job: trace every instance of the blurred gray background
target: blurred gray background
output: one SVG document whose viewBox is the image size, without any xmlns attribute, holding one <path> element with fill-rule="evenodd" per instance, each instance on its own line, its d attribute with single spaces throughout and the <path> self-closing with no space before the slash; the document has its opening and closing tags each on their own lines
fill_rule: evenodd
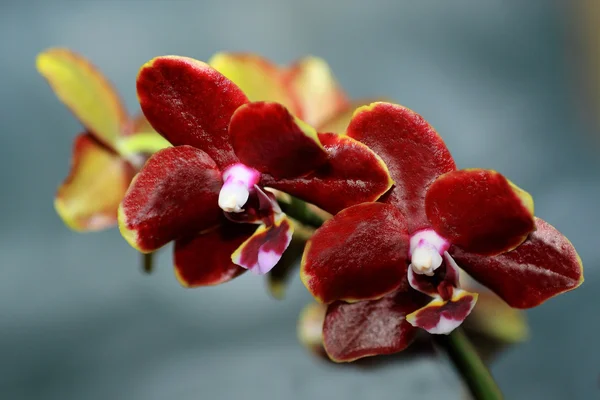
<svg viewBox="0 0 600 400">
<path fill-rule="evenodd" d="M 572 2 L 532 1 L 411 1 L 305 0 L 91 1 L 48 0 L 0 2 L 0 173 L 2 178 L 0 240 L 0 398 L 5 399 L 364 399 L 461 399 L 462 386 L 444 362 L 430 358 L 368 372 L 350 365 L 339 369 L 313 359 L 295 340 L 296 316 L 310 297 L 297 278 L 287 299 L 275 302 L 266 294 L 262 280 L 249 275 L 217 288 L 182 290 L 173 275 L 169 250 L 163 251 L 155 275 L 142 276 L 136 255 L 115 230 L 85 236 L 68 231 L 51 206 L 55 189 L 67 174 L 73 137 L 82 129 L 35 70 L 35 54 L 50 46 L 67 46 L 91 58 L 119 89 L 131 111 L 136 111 L 135 76 L 140 65 L 156 55 L 177 54 L 205 60 L 219 50 L 255 51 L 282 64 L 309 53 L 327 58 L 342 85 L 354 97 L 384 95 L 421 113 L 440 132 L 461 167 L 494 168 L 534 195 L 537 213 L 567 235 L 576 246 L 586 266 L 586 281 L 580 289 L 552 300 L 529 313 L 533 340 L 504 353 L 491 368 L 508 399 L 588 399 L 600 397 L 600 314 L 598 310 L 599 259 L 597 231 L 600 165 L 595 129 L 580 117 L 585 104 L 577 85 L 583 82 L 573 31 L 579 26 Z"/>
</svg>

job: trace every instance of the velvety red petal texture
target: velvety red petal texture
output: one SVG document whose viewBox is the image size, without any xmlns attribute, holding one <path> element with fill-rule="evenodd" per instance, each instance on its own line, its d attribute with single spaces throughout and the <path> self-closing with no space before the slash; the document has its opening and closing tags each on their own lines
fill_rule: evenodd
<svg viewBox="0 0 600 400">
<path fill-rule="evenodd" d="M 499 173 L 489 170 L 471 169 L 450 172 L 441 176 L 430 186 L 425 199 L 426 214 L 435 231 L 452 243 L 470 252 L 489 255 L 498 254 L 513 249 L 525 240 L 528 234 L 534 230 L 533 203 L 531 196 L 511 183 Z"/>
<path fill-rule="evenodd" d="M 236 264 L 253 272 L 260 275 L 268 273 L 280 260 L 291 241 L 293 233 L 293 227 L 291 222 L 284 214 L 280 214 L 274 220 L 272 224 L 266 225 L 261 225 L 248 240 L 241 244 L 231 256 L 232 261 Z"/>
<path fill-rule="evenodd" d="M 475 306 L 477 299 L 477 294 L 471 293 L 464 291 L 457 292 L 456 295 L 449 301 L 438 299 L 432 301 L 424 307 L 406 316 L 407 321 L 414 326 L 421 328 L 432 334 L 448 334 L 458 327 L 467 317 Z"/>
<path fill-rule="evenodd" d="M 190 238 L 175 240 L 174 260 L 176 275 L 181 284 L 186 287 L 191 287 L 215 285 L 226 282 L 240 275 L 247 270 L 238 266 L 231 261 L 231 255 L 241 244 L 251 236 L 257 227 L 246 224 L 236 224 L 229 222 L 225 222 L 218 227 L 209 231 Z"/>
<path fill-rule="evenodd" d="M 318 134 L 320 140 L 328 154 L 328 162 L 313 173 L 301 178 L 276 180 L 266 174 L 262 179 L 262 184 L 288 193 L 304 200 L 334 214 L 345 208 L 365 202 L 373 202 L 380 198 L 393 184 L 387 168 L 381 159 L 376 154 L 363 144 L 349 137 L 330 133 Z"/>
<path fill-rule="evenodd" d="M 450 249 L 450 253 L 464 270 L 475 279 L 493 291 L 512 307 L 524 309 L 534 307 L 559 294 L 577 288 L 583 281 L 583 268 L 578 254 L 568 239 L 549 224 L 541 219 L 535 218 L 536 230 L 530 235 L 526 241 L 514 250 L 495 256 L 483 256 L 466 252 L 455 245 Z"/>
<path fill-rule="evenodd" d="M 243 106 L 237 109 L 230 122 L 229 131 L 234 150 L 241 162 L 263 173 L 267 173 L 276 178 L 291 178 L 304 175 L 316 169 L 327 161 L 327 154 L 320 142 L 314 129 L 295 117 L 282 104 L 267 102 L 255 102 Z"/>
<path fill-rule="evenodd" d="M 336 300 L 352 301 L 377 299 L 397 289 L 406 277 L 409 240 L 405 219 L 398 209 L 388 204 L 374 203 L 364 203 L 346 209 L 339 213 L 317 230 L 306 246 L 302 260 L 301 277 L 304 284 L 317 300 L 323 303 L 330 303 Z"/>
<path fill-rule="evenodd" d="M 205 151 L 222 169 L 237 161 L 229 140 L 228 127 L 232 115 L 238 107 L 248 102 L 244 93 L 232 82 L 217 71 L 206 64 L 190 58 L 169 56 L 155 58 L 144 65 L 139 72 L 137 80 L 137 89 L 139 101 L 145 116 L 154 128 L 175 146 L 182 145 L 190 145 Z"/>
<path fill-rule="evenodd" d="M 426 303 L 426 298 L 416 292 L 397 291 L 378 300 L 349 303 L 338 301 L 329 305 L 323 328 L 324 346 L 330 358 L 337 362 L 349 362 L 364 357 L 376 355 L 390 354 L 402 351 L 411 344 L 417 332 L 416 328 L 406 321 L 405 317 Z"/>
<path fill-rule="evenodd" d="M 205 152 L 190 146 L 179 146 L 161 150 L 152 156 L 132 182 L 119 208 L 119 227 L 124 238 L 134 247 L 142 252 L 154 251 L 172 240 L 192 235 L 216 224 L 223 214 L 218 206 L 218 196 L 222 183 L 221 174 L 214 161 Z"/>
<path fill-rule="evenodd" d="M 387 103 L 375 103 L 357 109 L 347 131 L 347 135 L 364 143 L 380 156 L 388 167 L 395 186 L 388 196 L 386 200 L 400 209 L 405 214 L 410 233 L 430 226 L 425 214 L 424 201 L 427 188 L 438 176 L 456 168 L 451 155 L 439 135 L 421 116 L 409 109 L 398 105 Z"/>
</svg>

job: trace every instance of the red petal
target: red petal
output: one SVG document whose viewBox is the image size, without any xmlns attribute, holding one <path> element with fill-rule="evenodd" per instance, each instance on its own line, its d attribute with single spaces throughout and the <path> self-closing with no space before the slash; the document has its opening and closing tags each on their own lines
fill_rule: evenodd
<svg viewBox="0 0 600 400">
<path fill-rule="evenodd" d="M 357 109 L 346 133 L 365 144 L 381 157 L 389 169 L 390 174 L 396 185 L 389 195 L 387 201 L 401 209 L 407 219 L 410 233 L 430 226 L 425 214 L 424 201 L 427 188 L 439 175 L 455 169 L 455 164 L 443 141 L 433 128 L 419 115 L 404 107 L 388 103 L 375 103 Z"/>
<path fill-rule="evenodd" d="M 415 327 L 419 327 L 432 334 L 448 334 L 458 327 L 466 318 L 475 306 L 478 295 L 475 293 L 471 293 L 461 290 L 457 290 L 450 301 L 445 301 L 441 299 L 435 299 L 421 309 L 415 311 L 411 314 L 406 316 L 407 321 Z"/>
<path fill-rule="evenodd" d="M 142 67 L 137 78 L 137 88 L 138 96 L 143 112 L 155 129 L 174 145 L 190 145 L 205 151 L 222 169 L 237 161 L 229 140 L 228 125 L 235 110 L 248 101 L 244 93 L 232 82 L 206 64 L 193 59 L 184 57 L 166 56 L 153 59 Z"/>
<path fill-rule="evenodd" d="M 364 301 L 353 303 L 335 302 L 329 306 L 323 327 L 324 345 L 329 357 L 335 362 L 347 362 L 369 356 L 395 353 L 403 350 L 411 344 L 417 332 L 416 328 L 406 321 L 405 316 L 424 304 L 424 297 L 416 292 L 399 291 L 389 294 L 381 299 L 372 301 Z"/>
<path fill-rule="evenodd" d="M 378 203 L 365 203 L 343 210 L 317 230 L 305 248 L 301 270 L 302 281 L 315 298 L 324 303 L 330 303 L 336 300 L 352 301 L 377 299 L 397 289 L 406 278 L 409 239 L 403 215 L 394 206 Z"/>
<path fill-rule="evenodd" d="M 295 117 L 281 104 L 266 102 L 254 102 L 241 107 L 235 112 L 231 120 L 229 131 L 234 149 L 241 162 L 263 173 L 267 173 L 277 178 L 291 178 L 307 174 L 325 163 L 327 159 L 327 154 L 320 143 L 315 130 L 311 127 Z"/>
<path fill-rule="evenodd" d="M 259 226 L 251 237 L 238 247 L 231 256 L 232 261 L 236 264 L 258 274 L 266 274 L 278 263 L 291 241 L 293 232 L 293 227 L 291 222 L 284 214 L 280 214 L 274 220 L 272 224 Z"/>
<path fill-rule="evenodd" d="M 534 230 L 533 203 L 531 196 L 514 185 L 500 174 L 494 171 L 475 169 L 450 172 L 438 178 L 430 187 L 426 195 L 425 204 L 427 215 L 435 231 L 440 235 L 467 251 L 482 254 L 498 254 L 513 249 L 525 240 L 528 234 Z"/>
<path fill-rule="evenodd" d="M 336 213 L 341 210 L 356 204 L 375 201 L 388 191 L 393 184 L 386 167 L 382 160 L 376 154 L 363 144 L 346 136 L 328 133 L 319 134 L 319 138 L 329 155 L 327 164 L 308 176 L 294 179 L 276 180 L 268 176 L 263 176 L 263 185 L 278 189 L 302 199 L 319 207 L 331 213 Z"/>
<path fill-rule="evenodd" d="M 174 239 L 192 235 L 217 223 L 222 214 L 218 204 L 218 196 L 222 183 L 221 175 L 214 161 L 204 152 L 190 146 L 180 146 L 161 150 L 152 156 L 132 182 L 119 209 L 119 224 L 122 234 L 133 247 L 143 252 L 154 251 Z"/>
<path fill-rule="evenodd" d="M 231 261 L 231 254 L 246 240 L 252 235 L 257 227 L 246 224 L 237 224 L 225 222 L 217 228 L 191 238 L 176 240 L 174 251 L 174 260 L 176 276 L 182 285 L 186 287 L 191 287 L 215 285 L 226 282 L 240 275 L 247 270 L 238 266 Z"/>
<path fill-rule="evenodd" d="M 564 236 L 548 223 L 536 217 L 535 222 L 537 228 L 524 243 L 512 251 L 495 256 L 482 256 L 466 252 L 455 246 L 451 248 L 450 252 L 464 270 L 475 279 L 496 293 L 513 308 L 529 308 L 537 306 L 552 297 L 578 287 L 583 281 L 583 269 L 580 258 L 571 243 Z"/>
</svg>

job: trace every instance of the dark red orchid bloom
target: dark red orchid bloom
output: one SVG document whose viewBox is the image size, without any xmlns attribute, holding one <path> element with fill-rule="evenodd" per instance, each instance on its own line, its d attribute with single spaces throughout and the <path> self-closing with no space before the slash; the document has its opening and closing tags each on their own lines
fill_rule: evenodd
<svg viewBox="0 0 600 400">
<path fill-rule="evenodd" d="M 152 126 L 174 146 L 155 153 L 133 181 L 119 209 L 120 230 L 131 245 L 143 252 L 151 252 L 174 240 L 174 261 L 178 278 L 186 286 L 213 285 L 232 279 L 248 269 L 260 274 L 268 272 L 278 261 L 291 240 L 293 224 L 281 211 L 273 197 L 263 188 L 268 187 L 284 191 L 333 213 L 355 204 L 376 200 L 394 184 L 383 161 L 365 145 L 349 137 L 317 132 L 278 103 L 250 102 L 238 86 L 209 65 L 189 58 L 168 56 L 155 58 L 141 68 L 137 82 L 138 95 L 143 112 Z"/>
<path fill-rule="evenodd" d="M 301 273 L 304 284 L 318 300 L 329 305 L 323 329 L 325 347 L 332 360 L 349 361 L 366 356 L 398 352 L 410 345 L 419 327 L 436 334 L 448 334 L 468 316 L 475 304 L 478 295 L 460 289 L 458 266 L 514 308 L 531 308 L 556 295 L 578 287 L 584 281 L 581 260 L 568 240 L 545 221 L 534 217 L 532 198 L 497 172 L 479 169 L 458 170 L 442 139 L 423 118 L 407 108 L 389 103 L 374 103 L 356 111 L 346 134 L 367 145 L 385 160 L 396 186 L 377 203 L 359 204 L 343 210 L 317 230 L 305 248 Z"/>
</svg>

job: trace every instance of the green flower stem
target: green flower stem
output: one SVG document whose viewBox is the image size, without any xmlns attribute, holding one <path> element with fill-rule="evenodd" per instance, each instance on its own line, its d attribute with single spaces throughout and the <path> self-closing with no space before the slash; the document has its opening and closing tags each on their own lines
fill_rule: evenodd
<svg viewBox="0 0 600 400">
<path fill-rule="evenodd" d="M 312 212 L 307 206 L 305 202 L 294 197 L 292 197 L 291 203 L 282 202 L 278 202 L 283 212 L 292 218 L 305 225 L 310 227 L 317 228 L 321 226 L 324 222 L 323 218 Z"/>
<path fill-rule="evenodd" d="M 481 359 L 473 345 L 467 337 L 462 329 L 458 328 L 448 335 L 432 335 L 433 340 L 446 351 L 455 368 L 464 382 L 468 387 L 470 392 L 475 400 L 502 400 L 503 396 L 497 384 L 493 378 L 489 370 Z"/>
</svg>

